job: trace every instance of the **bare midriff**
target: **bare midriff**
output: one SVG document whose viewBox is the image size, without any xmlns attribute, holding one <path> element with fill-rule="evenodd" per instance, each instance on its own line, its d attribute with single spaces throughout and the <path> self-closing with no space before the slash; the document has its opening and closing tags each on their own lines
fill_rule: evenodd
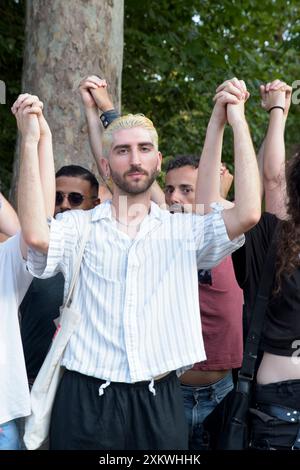
<svg viewBox="0 0 300 470">
<path fill-rule="evenodd" d="M 180 378 L 181 383 L 184 385 L 190 385 L 197 386 L 208 385 L 216 382 L 220 380 L 225 377 L 228 373 L 230 369 L 226 369 L 228 370 L 211 371 L 189 370 L 183 374 Z"/>
<path fill-rule="evenodd" d="M 264 352 L 263 358 L 259 367 L 257 374 L 257 383 L 261 385 L 266 385 L 270 383 L 279 382 L 289 380 L 300 380 L 300 357 L 282 356 L 276 355 L 266 352 Z"/>
</svg>

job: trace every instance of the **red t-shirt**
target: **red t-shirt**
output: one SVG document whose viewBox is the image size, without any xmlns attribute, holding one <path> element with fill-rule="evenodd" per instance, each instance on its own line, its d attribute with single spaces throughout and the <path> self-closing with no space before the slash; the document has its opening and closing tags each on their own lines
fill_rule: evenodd
<svg viewBox="0 0 300 470">
<path fill-rule="evenodd" d="M 242 316 L 243 294 L 237 283 L 234 272 L 231 256 L 228 256 L 217 266 L 211 270 L 212 285 L 199 283 L 199 295 L 202 329 L 202 331 L 207 360 L 194 365 L 193 370 L 221 370 L 241 367 L 243 351 Z"/>
</svg>

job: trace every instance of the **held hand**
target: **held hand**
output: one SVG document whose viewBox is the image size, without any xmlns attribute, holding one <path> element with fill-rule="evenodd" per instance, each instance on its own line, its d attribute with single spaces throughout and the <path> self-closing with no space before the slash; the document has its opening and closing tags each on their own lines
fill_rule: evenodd
<svg viewBox="0 0 300 470">
<path fill-rule="evenodd" d="M 247 90 L 245 82 L 243 80 L 239 80 L 235 77 L 233 78 L 225 81 L 220 85 L 216 88 L 216 93 L 222 92 L 220 91 L 225 91 L 235 96 L 240 100 L 244 100 L 245 102 L 249 99 L 250 94 Z"/>
<path fill-rule="evenodd" d="M 40 136 L 41 138 L 46 137 L 51 137 L 51 131 L 49 126 L 42 112 L 41 112 L 37 114 L 37 115 L 40 128 Z"/>
<path fill-rule="evenodd" d="M 104 84 L 100 86 L 96 89 L 91 89 L 91 93 L 96 103 L 98 108 L 103 112 L 110 110 L 112 110 L 114 107 L 113 103 L 108 94 L 107 87 L 105 80 L 103 80 Z"/>
<path fill-rule="evenodd" d="M 233 78 L 222 83 L 216 90 L 216 94 L 214 98 L 216 102 L 214 113 L 219 122 L 224 124 L 228 121 L 230 124 L 229 120 L 227 110 L 228 112 L 228 105 L 239 105 L 244 102 L 248 99 L 250 95 L 246 88 L 245 82 L 236 78 Z M 235 113 L 237 115 L 237 109 Z M 243 108 L 240 106 L 241 110 Z"/>
<path fill-rule="evenodd" d="M 212 117 L 213 121 L 220 125 L 220 126 L 224 126 L 227 122 L 227 106 L 229 103 L 233 104 L 237 104 L 239 101 L 237 97 L 225 91 L 220 91 L 214 96 L 213 100 L 215 101 L 215 105 L 213 110 Z"/>
<path fill-rule="evenodd" d="M 224 81 L 221 85 L 219 85 L 216 90 L 216 94 L 213 100 L 216 102 L 214 110 L 213 115 L 221 125 L 225 125 L 227 122 L 226 107 L 229 102 L 233 104 L 238 103 L 238 100 L 242 98 L 242 92 L 239 81 L 235 78 Z"/>
<path fill-rule="evenodd" d="M 260 88 L 261 100 L 261 104 L 262 108 L 268 111 L 275 106 L 281 106 L 285 111 L 286 103 L 286 87 L 287 87 L 286 83 L 279 80 L 274 80 L 274 81 L 265 85 L 261 85 Z"/>
<path fill-rule="evenodd" d="M 19 110 L 22 109 L 26 108 L 27 106 L 31 107 L 31 112 L 37 114 L 42 114 L 43 104 L 37 96 L 26 93 L 23 94 L 20 94 L 15 102 L 11 108 L 12 113 L 16 116 Z"/>
<path fill-rule="evenodd" d="M 43 103 L 39 101 L 38 97 L 33 95 L 27 94 L 21 94 L 18 98 L 13 105 L 11 109 L 16 118 L 17 122 L 18 128 L 22 135 L 22 138 L 34 142 L 38 142 L 40 138 L 40 131 L 39 118 L 42 114 Z"/>
<path fill-rule="evenodd" d="M 38 143 L 40 139 L 40 129 L 38 119 L 36 113 L 31 113 L 31 107 L 27 107 L 23 109 L 19 109 L 17 113 L 17 118 L 18 126 L 22 136 L 22 139 L 31 142 Z"/>
<path fill-rule="evenodd" d="M 27 106 L 31 106 L 30 113 L 32 114 L 36 114 L 38 118 L 40 129 L 40 136 L 42 137 L 47 136 L 51 136 L 51 131 L 42 111 L 43 109 L 43 104 L 36 95 L 24 94 L 20 95 L 16 101 L 11 109 L 13 113 L 16 117 L 18 126 L 19 128 L 19 122 L 20 120 L 18 111 L 20 107 L 25 109 Z"/>
<path fill-rule="evenodd" d="M 284 112 L 283 114 L 285 118 L 287 118 L 290 106 L 291 105 L 292 87 L 288 85 L 284 82 L 277 79 L 272 82 L 270 82 L 265 85 L 260 85 L 261 100 L 262 98 L 261 104 L 264 109 L 267 110 L 271 107 L 276 105 L 280 106 L 284 108 Z M 272 99 L 272 106 L 269 104 Z M 276 102 L 276 104 L 273 103 Z"/>
<path fill-rule="evenodd" d="M 93 108 L 97 109 L 97 104 L 92 94 L 92 91 L 96 90 L 100 87 L 107 87 L 106 81 L 101 79 L 98 77 L 94 75 L 83 78 L 80 83 L 79 88 L 79 89 L 81 97 L 83 103 L 86 108 Z"/>
<path fill-rule="evenodd" d="M 227 107 L 227 118 L 228 124 L 232 127 L 233 127 L 240 122 L 246 122 L 244 101 L 240 100 L 237 104 L 228 104 Z"/>
</svg>

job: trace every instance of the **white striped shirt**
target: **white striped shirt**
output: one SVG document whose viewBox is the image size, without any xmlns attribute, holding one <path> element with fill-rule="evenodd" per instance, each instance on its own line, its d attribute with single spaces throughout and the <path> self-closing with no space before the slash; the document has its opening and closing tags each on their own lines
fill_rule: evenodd
<svg viewBox="0 0 300 470">
<path fill-rule="evenodd" d="M 73 300 L 73 307 L 81 312 L 82 318 L 78 328 L 71 338 L 63 356 L 63 365 L 68 369 L 109 381 L 132 383 L 138 381 L 148 380 L 167 371 L 189 367 L 194 363 L 206 359 L 202 338 L 199 308 L 197 269 L 209 269 L 243 244 L 243 236 L 233 241 L 229 240 L 221 212 L 222 208 L 215 206 L 214 212 L 204 216 L 192 214 L 170 214 L 151 202 L 151 211 L 145 218 L 135 239 L 118 230 L 116 222 L 112 216 L 111 202 L 107 201 L 91 210 L 91 231 L 84 253 L 80 274 Z M 84 225 L 87 219 L 87 211 L 67 211 L 51 222 L 48 256 L 29 249 L 28 268 L 36 277 L 47 278 L 62 270 L 65 277 L 65 296 L 68 289 Z"/>
</svg>

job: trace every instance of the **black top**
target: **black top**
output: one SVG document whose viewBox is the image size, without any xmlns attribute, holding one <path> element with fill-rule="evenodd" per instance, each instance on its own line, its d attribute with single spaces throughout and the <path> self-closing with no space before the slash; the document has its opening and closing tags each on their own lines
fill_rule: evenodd
<svg viewBox="0 0 300 470">
<path fill-rule="evenodd" d="M 296 344 L 300 339 L 300 269 L 298 269 L 290 276 L 284 276 L 282 281 L 281 292 L 276 296 L 272 292 L 269 302 L 266 312 L 265 322 L 261 342 L 261 349 L 270 353 L 285 356 L 290 356 L 298 350 L 300 343 Z M 246 234 L 246 240 L 245 245 L 233 253 L 232 257 L 237 280 L 240 286 L 244 291 L 244 297 L 248 312 L 252 310 L 258 289 L 259 282 L 266 256 L 276 227 L 279 221 L 276 216 L 268 213 L 264 213 L 261 218 L 258 224 Z M 274 269 L 273 292 L 275 287 L 275 271 Z"/>
<path fill-rule="evenodd" d="M 27 375 L 31 383 L 36 377 L 49 349 L 54 334 L 56 329 L 54 321 L 59 315 L 59 307 L 63 304 L 64 276 L 59 272 L 55 277 L 43 280 L 34 278 L 20 306 L 21 322 L 21 334 L 24 352 Z"/>
</svg>

